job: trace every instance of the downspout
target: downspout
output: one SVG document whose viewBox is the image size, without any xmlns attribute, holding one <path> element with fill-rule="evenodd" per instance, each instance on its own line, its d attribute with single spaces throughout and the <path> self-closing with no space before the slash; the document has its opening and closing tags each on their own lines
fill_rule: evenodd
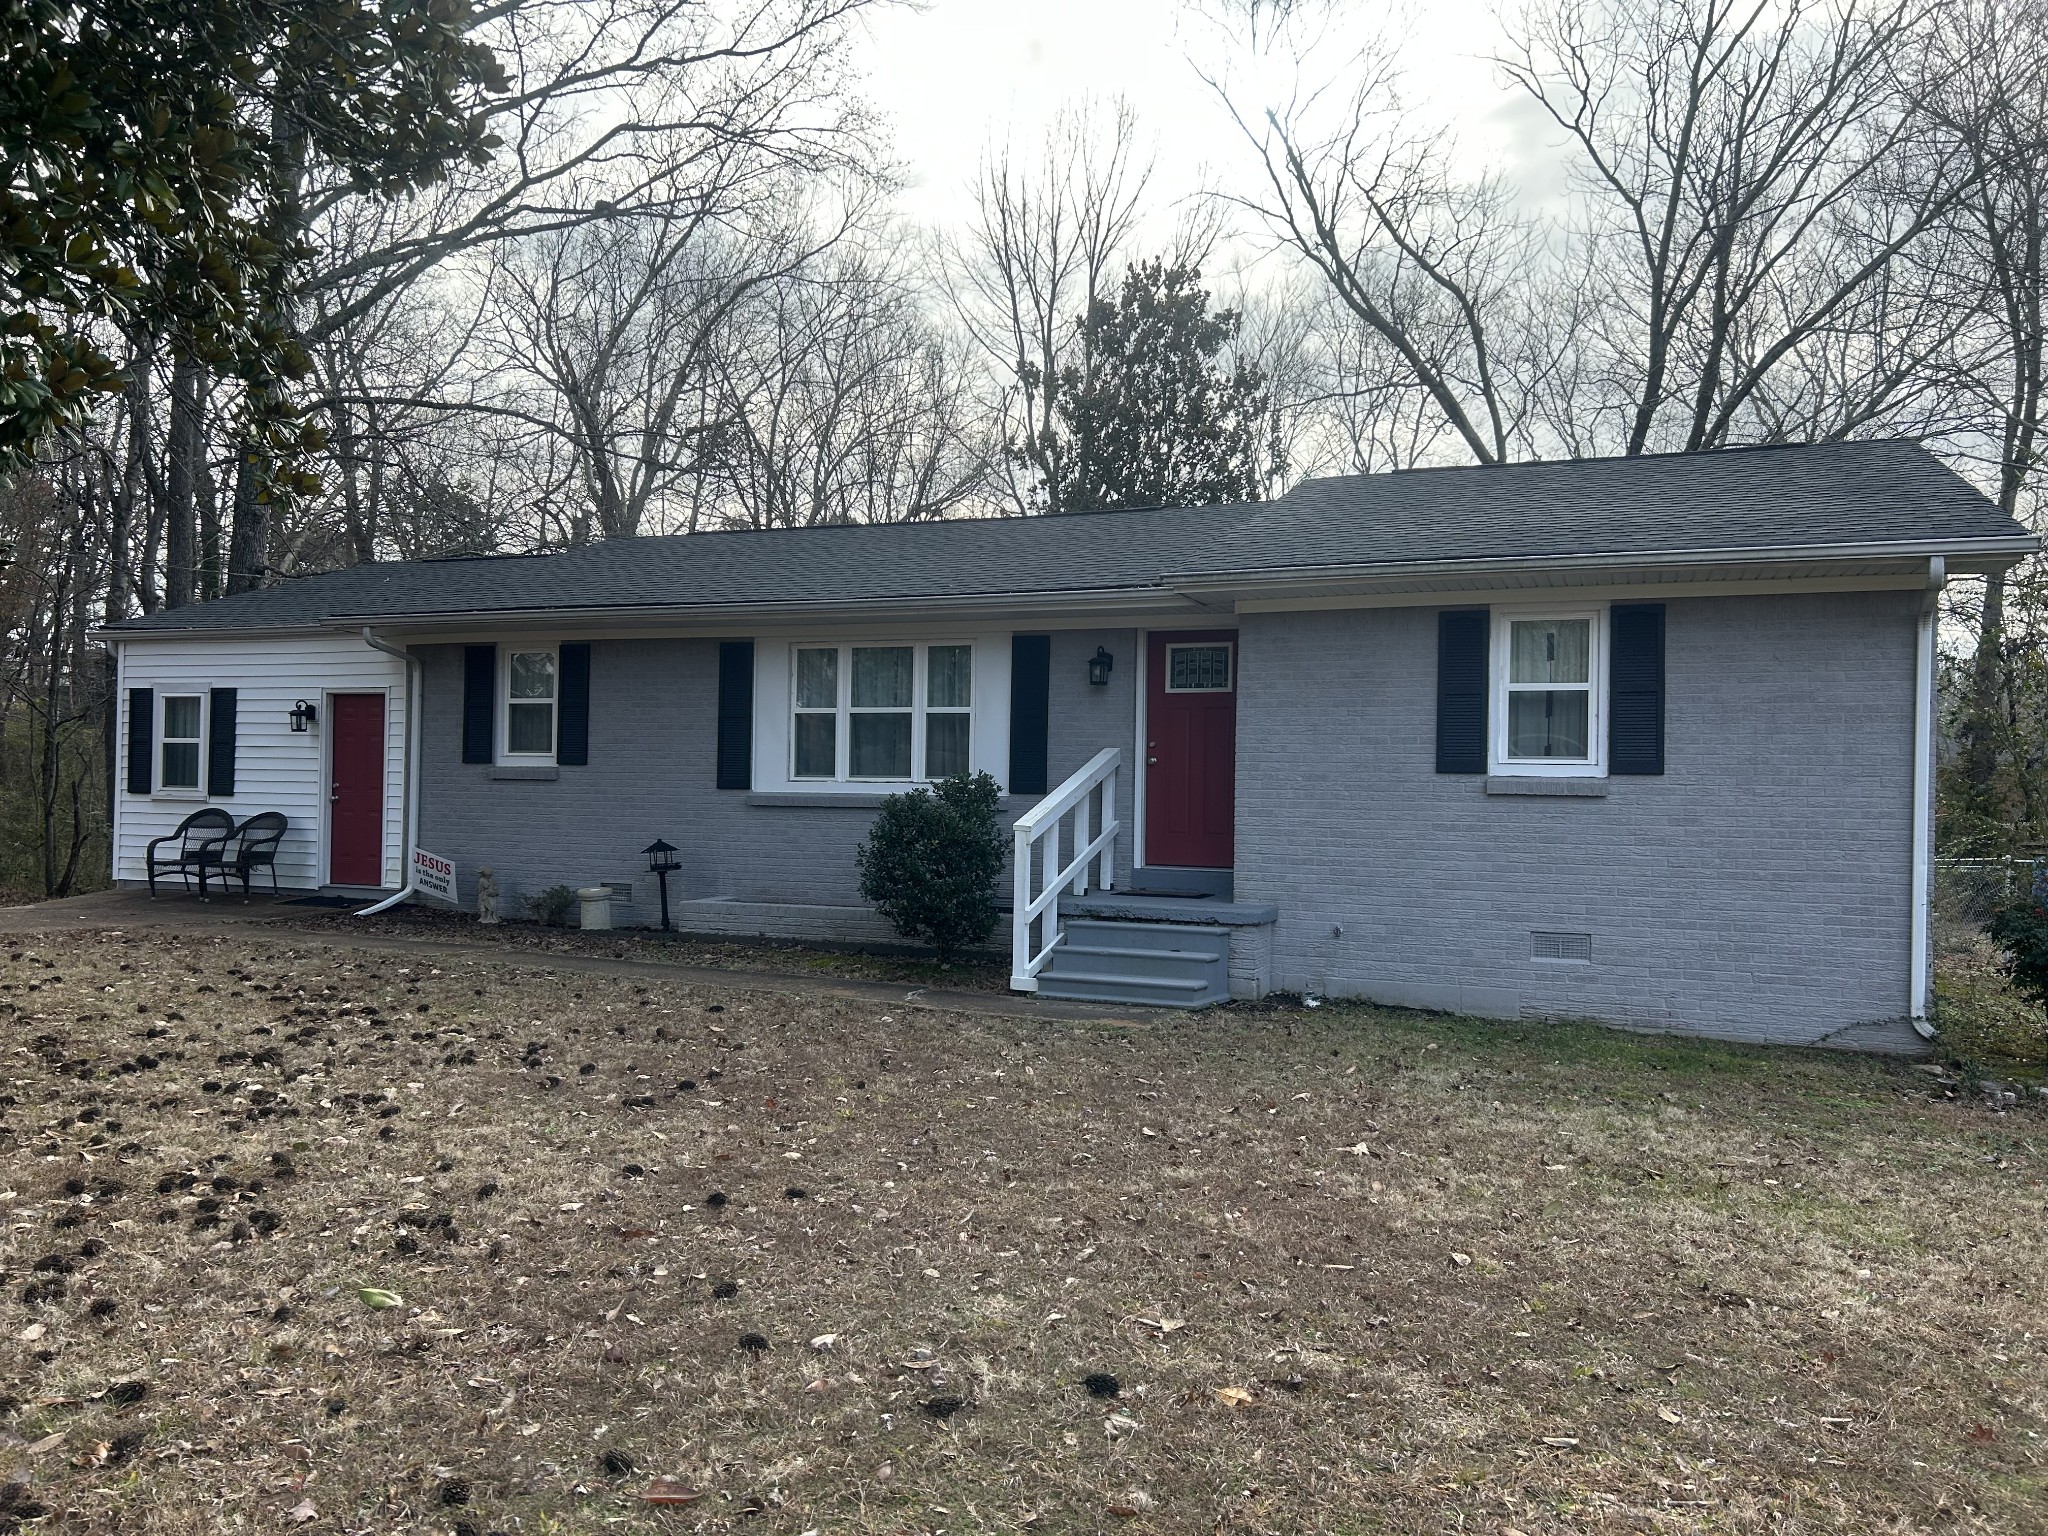
<svg viewBox="0 0 2048 1536">
<path fill-rule="evenodd" d="M 1914 1028 L 1924 1038 L 1933 1038 L 1936 1029 L 1928 1022 L 1931 909 L 1931 825 L 1933 792 L 1936 643 L 1939 603 L 1946 576 L 1943 556 L 1930 557 L 1917 628 L 1914 730 L 1910 992 L 1910 1015 Z"/>
<path fill-rule="evenodd" d="M 366 626 L 361 632 L 364 642 L 372 648 L 397 658 L 406 664 L 406 726 L 407 736 L 406 771 L 403 789 L 401 869 L 404 875 L 401 889 L 391 896 L 355 913 L 359 918 L 374 915 L 402 903 L 415 894 L 416 888 L 411 876 L 411 858 L 418 839 L 418 800 L 417 789 L 421 768 L 422 733 L 418 716 L 418 702 L 423 689 L 417 686 L 421 664 L 409 651 L 395 647 L 377 638 L 373 630 Z"/>
</svg>

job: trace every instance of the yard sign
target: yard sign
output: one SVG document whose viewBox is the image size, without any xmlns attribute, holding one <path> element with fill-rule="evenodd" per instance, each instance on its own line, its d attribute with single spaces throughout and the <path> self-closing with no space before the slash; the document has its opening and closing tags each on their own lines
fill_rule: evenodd
<svg viewBox="0 0 2048 1536">
<path fill-rule="evenodd" d="M 453 904 L 457 900 L 455 888 L 455 867 L 452 861 L 417 847 L 413 850 L 412 883 L 420 893 L 440 898 Z"/>
</svg>

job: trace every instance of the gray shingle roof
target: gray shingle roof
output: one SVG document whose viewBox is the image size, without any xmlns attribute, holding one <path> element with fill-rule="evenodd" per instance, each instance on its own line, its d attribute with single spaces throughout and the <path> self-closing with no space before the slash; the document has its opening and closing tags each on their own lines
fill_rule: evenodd
<svg viewBox="0 0 2048 1536">
<path fill-rule="evenodd" d="M 332 621 L 552 609 L 675 608 L 1128 592 L 1211 575 L 1322 566 L 1376 566 L 1757 549 L 1808 550 L 1829 546 L 2026 538 L 2026 531 L 1918 445 L 1874 441 L 1633 458 L 1432 470 L 1309 480 L 1277 501 L 1225 507 L 1147 509 L 1059 518 L 1017 518 L 711 534 L 609 541 L 558 555 L 376 564 L 283 582 L 262 590 L 123 623 L 122 631 L 287 627 Z"/>
</svg>

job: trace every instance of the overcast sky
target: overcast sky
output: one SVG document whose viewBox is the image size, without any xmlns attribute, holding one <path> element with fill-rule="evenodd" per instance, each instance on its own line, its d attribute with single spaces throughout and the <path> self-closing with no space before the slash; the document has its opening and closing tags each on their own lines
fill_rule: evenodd
<svg viewBox="0 0 2048 1536">
<path fill-rule="evenodd" d="M 1122 95 L 1138 112 L 1143 142 L 1157 163 L 1153 194 L 1162 204 L 1212 182 L 1243 184 L 1252 171 L 1248 147 L 1190 61 L 1191 56 L 1213 63 L 1221 57 L 1215 38 L 1189 7 L 1174 0 L 929 0 L 923 9 L 891 8 L 873 16 L 868 46 L 871 98 L 895 123 L 896 146 L 912 177 L 902 211 L 921 222 L 950 226 L 972 206 L 968 187 L 984 150 L 1007 140 L 1027 158 L 1062 105 Z M 1461 150 L 1475 160 L 1516 158 L 1529 150 L 1530 118 L 1485 59 L 1498 33 L 1490 0 L 1422 0 L 1400 27 L 1415 110 L 1455 125 Z M 1358 5 L 1361 18 L 1387 14 L 1383 0 Z"/>
</svg>

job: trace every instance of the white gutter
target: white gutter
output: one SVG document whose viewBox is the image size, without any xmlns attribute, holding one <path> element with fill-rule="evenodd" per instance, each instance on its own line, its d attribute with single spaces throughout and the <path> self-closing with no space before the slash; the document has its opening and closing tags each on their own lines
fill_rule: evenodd
<svg viewBox="0 0 2048 1536">
<path fill-rule="evenodd" d="M 1706 547 L 1633 551 L 1582 551 L 1565 555 L 1452 557 L 1429 560 L 1320 563 L 1165 573 L 1160 584 L 1187 592 L 1306 580 L 1344 580 L 1402 578 L 1437 575 L 1516 574 L 1536 571 L 1777 563 L 1804 565 L 1833 560 L 1913 559 L 1979 555 L 2022 559 L 2040 549 L 2041 540 L 2030 535 L 1931 540 L 1876 541 L 1829 544 Z"/>
<path fill-rule="evenodd" d="M 420 728 L 419 709 L 423 687 L 416 686 L 422 664 L 410 652 L 393 646 L 379 639 L 370 627 L 361 630 L 362 640 L 372 648 L 398 658 L 406 664 L 406 767 L 402 798 L 402 887 L 397 893 L 355 913 L 359 917 L 374 915 L 402 903 L 415 894 L 416 888 L 411 875 L 411 859 L 418 837 L 418 801 L 417 788 L 421 771 L 422 732 Z"/>
<path fill-rule="evenodd" d="M 1938 555 L 1928 561 L 1927 579 L 1917 626 L 1913 753 L 1912 874 L 1909 1003 L 1913 1026 L 1922 1037 L 1931 1039 L 1936 1031 L 1928 1021 L 1931 908 L 1931 824 L 1933 792 L 1936 642 L 1939 602 L 1946 578 L 1945 561 Z"/>
</svg>

